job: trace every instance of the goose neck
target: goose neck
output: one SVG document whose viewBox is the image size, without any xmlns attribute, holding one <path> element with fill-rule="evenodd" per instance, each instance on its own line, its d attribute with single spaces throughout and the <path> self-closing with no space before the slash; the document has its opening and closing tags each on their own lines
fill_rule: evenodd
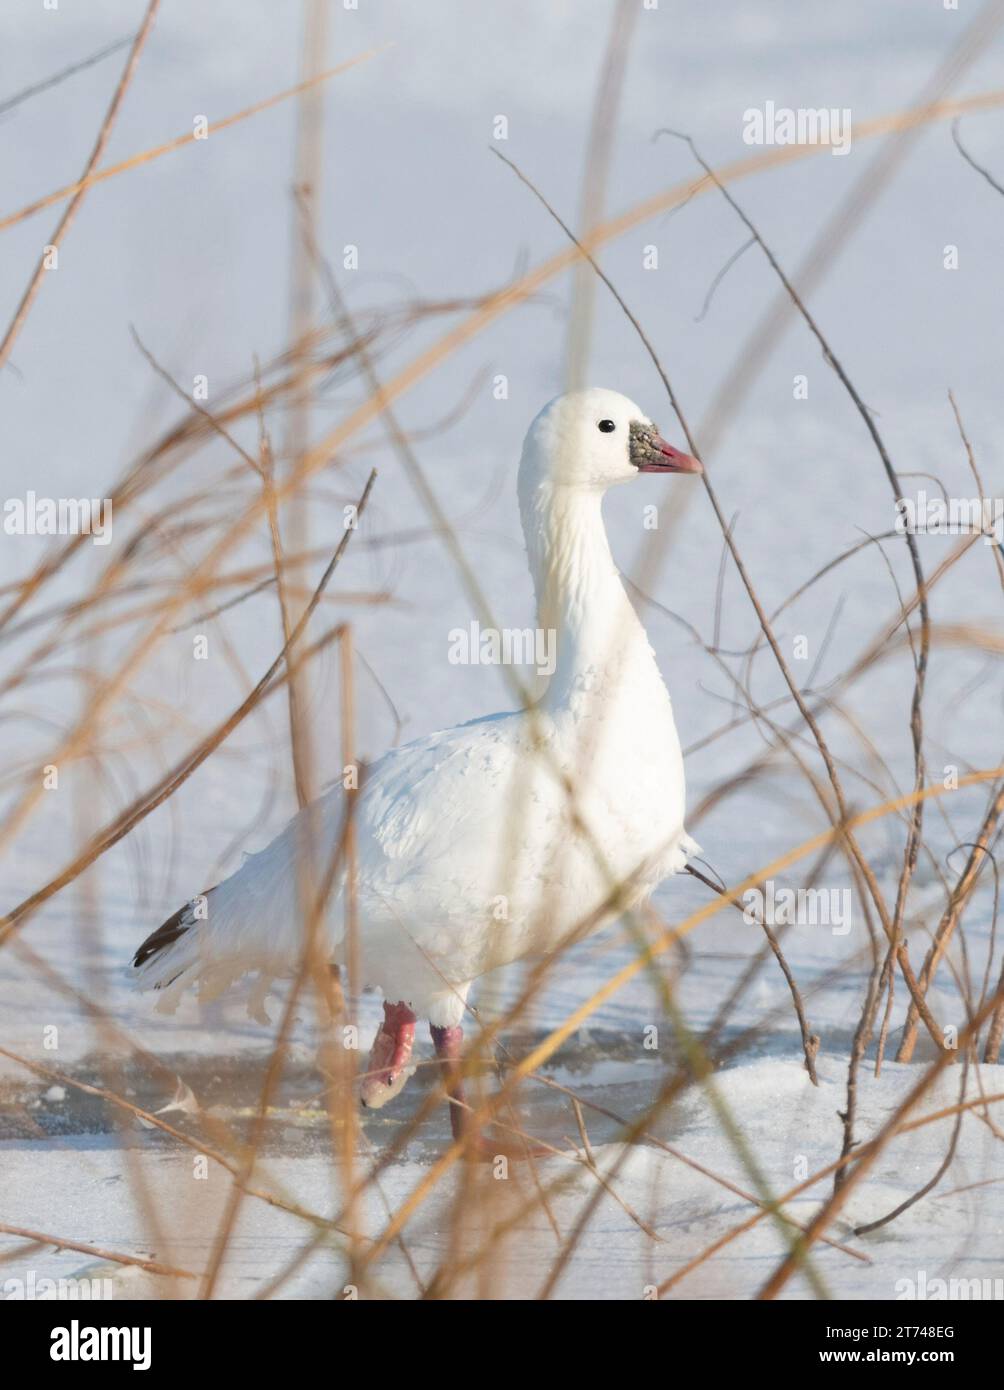
<svg viewBox="0 0 1004 1390">
<path fill-rule="evenodd" d="M 627 664 L 654 665 L 645 634 L 628 599 L 610 549 L 602 515 L 601 490 L 543 483 L 521 501 L 523 527 L 536 595 L 539 627 L 554 632 L 558 659 L 544 699 L 549 704 L 567 703 L 574 692 L 600 692 L 623 681 Z"/>
</svg>

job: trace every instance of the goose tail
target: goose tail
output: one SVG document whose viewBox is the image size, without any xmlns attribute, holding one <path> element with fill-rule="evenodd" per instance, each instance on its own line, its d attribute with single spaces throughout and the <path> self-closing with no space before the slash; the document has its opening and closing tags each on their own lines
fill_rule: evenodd
<svg viewBox="0 0 1004 1390">
<path fill-rule="evenodd" d="M 183 905 L 141 943 L 132 959 L 133 981 L 141 989 L 151 989 L 164 992 L 163 1003 L 175 1006 L 179 995 L 200 976 L 206 942 L 199 940 L 200 933 L 208 927 L 210 902 L 214 888 Z"/>
<path fill-rule="evenodd" d="M 182 906 L 141 943 L 133 958 L 130 972 L 134 985 L 159 992 L 158 1011 L 173 1013 L 183 992 L 195 986 L 201 1000 L 211 1000 L 247 976 L 257 976 L 246 1002 L 250 1017 L 268 1023 L 264 1002 L 274 981 L 295 972 L 302 960 L 303 946 L 295 867 L 288 836 L 281 836 L 263 853 L 248 856 L 237 873 Z M 333 910 L 322 926 L 326 949 L 334 951 Z"/>
</svg>

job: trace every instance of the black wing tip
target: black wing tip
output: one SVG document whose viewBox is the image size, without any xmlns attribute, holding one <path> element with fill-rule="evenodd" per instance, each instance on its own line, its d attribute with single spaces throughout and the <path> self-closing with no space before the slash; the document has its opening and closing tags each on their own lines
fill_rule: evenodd
<svg viewBox="0 0 1004 1390">
<path fill-rule="evenodd" d="M 189 930 L 190 924 L 183 924 L 181 920 L 191 905 L 185 904 L 143 941 L 136 951 L 132 961 L 133 968 L 140 968 L 150 959 L 169 947 Z"/>
</svg>

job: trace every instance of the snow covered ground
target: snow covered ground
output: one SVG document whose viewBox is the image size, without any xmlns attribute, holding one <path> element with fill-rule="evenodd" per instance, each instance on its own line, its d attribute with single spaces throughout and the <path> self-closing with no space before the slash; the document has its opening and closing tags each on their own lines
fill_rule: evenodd
<svg viewBox="0 0 1004 1390">
<path fill-rule="evenodd" d="M 750 1191 L 750 1176 L 726 1139 L 704 1092 L 692 1087 L 661 1129 L 671 1149 L 598 1143 L 592 1155 L 609 1184 L 552 1296 L 601 1299 L 642 1299 L 756 1212 L 753 1204 L 722 1184 Z M 1002 1223 L 999 1188 L 979 1184 L 996 1159 L 1004 1099 L 983 1118 L 965 1116 L 949 1181 L 886 1227 L 859 1237 L 853 1229 L 889 1213 L 936 1172 L 949 1142 L 952 1119 L 943 1119 L 894 1140 L 830 1232 L 836 1246 L 817 1246 L 812 1269 L 832 1298 L 907 1299 L 941 1279 L 1001 1280 Z M 143 1155 L 143 1173 L 171 1222 L 155 1247 L 127 1192 L 129 1158 L 119 1138 L 4 1146 L 7 1192 L 17 1191 L 19 1223 L 120 1251 L 129 1249 L 182 1269 L 201 1271 L 208 1262 L 227 1178 L 218 1167 L 197 1181 L 190 1152 L 162 1147 Z M 765 1060 L 732 1067 L 716 1076 L 715 1086 L 754 1153 L 768 1187 L 776 1196 L 831 1160 L 840 1145 L 844 1066 L 837 1058 L 823 1061 L 818 1089 L 794 1061 Z M 436 1187 L 406 1231 L 407 1258 L 393 1245 L 378 1262 L 363 1290 L 368 1297 L 416 1298 L 443 1266 L 460 1265 L 501 1222 L 535 1194 L 532 1177 L 523 1165 L 511 1165 L 505 1179 L 482 1164 L 462 1177 L 455 1172 Z M 548 1191 L 553 1226 L 539 1207 L 516 1223 L 493 1253 L 488 1289 L 497 1298 L 533 1298 L 596 1188 L 598 1178 L 579 1160 L 552 1158 L 537 1161 L 537 1175 Z M 250 1197 L 243 1206 L 218 1293 L 225 1297 L 252 1298 L 297 1254 L 306 1239 L 302 1220 Z M 666 1297 L 744 1299 L 766 1279 L 787 1248 L 777 1226 L 766 1216 L 717 1255 L 672 1283 Z M 5 1277 L 109 1279 L 108 1295 L 117 1298 L 185 1296 L 197 1286 L 83 1258 L 70 1251 L 36 1253 L 6 1263 Z M 330 1205 L 331 1173 L 326 1155 L 267 1154 L 256 1182 L 314 1212 L 326 1212 Z M 382 1173 L 361 1217 L 361 1234 L 378 1239 L 389 1216 L 427 1175 L 430 1152 L 411 1152 Z M 276 1296 L 320 1299 L 343 1296 L 348 1277 L 340 1240 L 329 1238 L 297 1268 Z M 862 1090 L 863 1131 L 875 1133 L 916 1079 L 916 1069 L 892 1064 Z M 600 1063 L 580 1088 L 585 1099 L 630 1110 L 639 1102 L 631 1065 L 606 1070 Z M 959 1075 L 943 1075 L 916 1117 L 954 1105 L 959 1097 Z M 789 1216 L 806 1224 L 830 1189 L 826 1181 L 787 1204 Z M 459 1254 L 447 1241 L 459 1181 L 470 1181 Z M 986 1094 L 1004 1095 L 1004 1066 L 982 1069 Z M 478 1280 L 460 1277 L 453 1296 L 476 1296 Z M 785 1296 L 812 1297 L 807 1278 L 798 1276 Z M 560 1145 L 561 1116 L 546 1126 Z"/>
</svg>

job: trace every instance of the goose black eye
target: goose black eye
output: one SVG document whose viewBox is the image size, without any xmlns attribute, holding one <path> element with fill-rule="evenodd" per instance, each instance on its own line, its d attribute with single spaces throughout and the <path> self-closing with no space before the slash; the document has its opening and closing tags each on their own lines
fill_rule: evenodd
<svg viewBox="0 0 1004 1390">
<path fill-rule="evenodd" d="M 598 422 L 598 428 L 601 432 L 608 433 L 613 432 L 616 427 L 615 422 L 609 419 L 605 419 Z"/>
</svg>

